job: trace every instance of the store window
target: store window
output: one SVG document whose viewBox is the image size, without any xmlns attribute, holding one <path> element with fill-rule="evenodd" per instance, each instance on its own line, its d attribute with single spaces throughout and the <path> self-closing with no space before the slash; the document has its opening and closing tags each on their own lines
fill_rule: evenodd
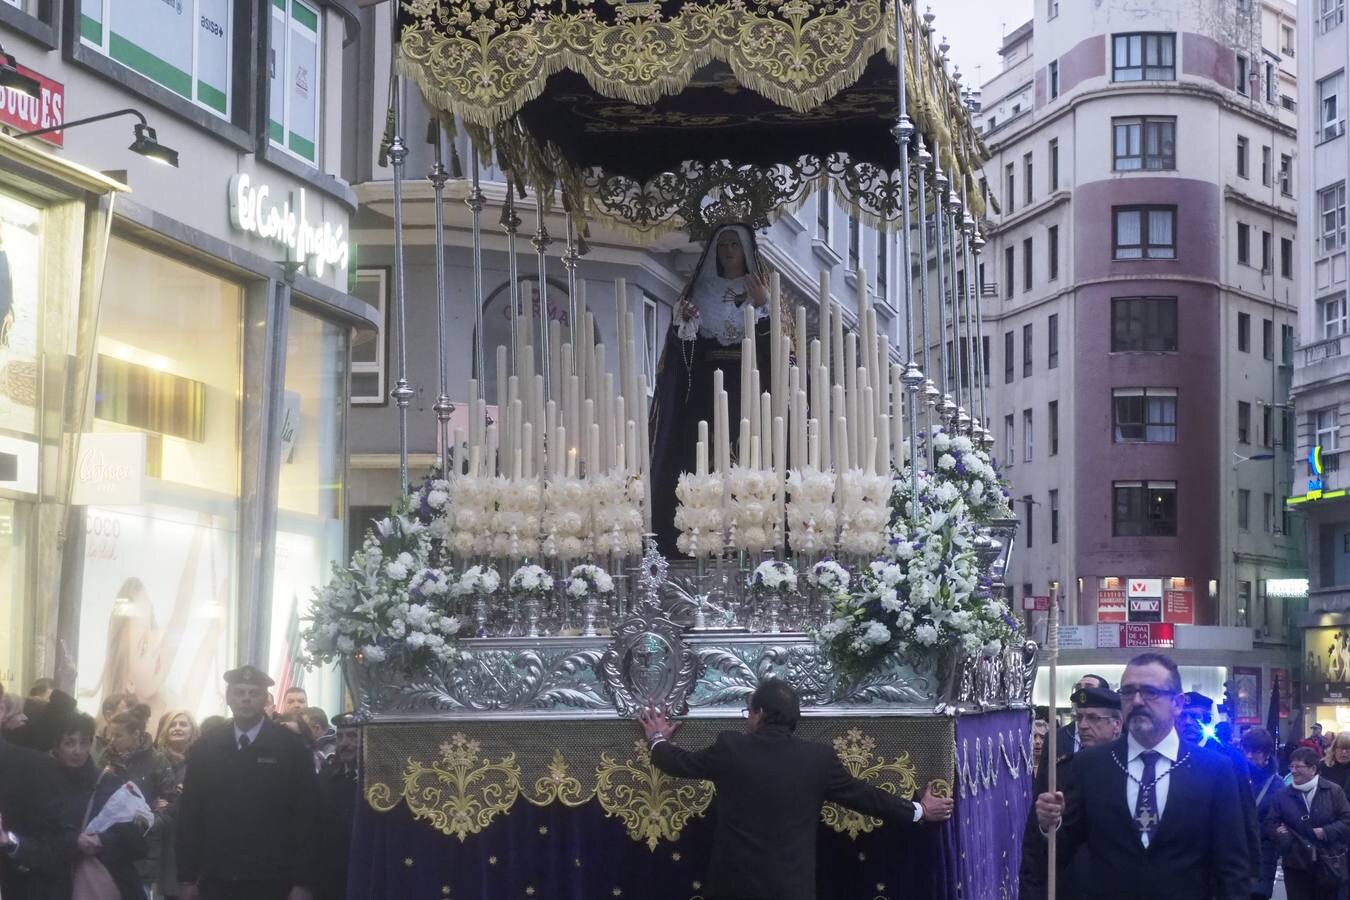
<svg viewBox="0 0 1350 900">
<path fill-rule="evenodd" d="M 0 592 L 8 599 L 0 605 L 0 655 L 4 655 L 0 667 L 0 685 L 7 692 L 25 692 L 32 678 L 31 661 L 33 610 L 29 588 L 29 567 L 30 543 L 28 539 L 28 520 L 32 506 L 0 497 Z"/>
<path fill-rule="evenodd" d="M 86 538 L 81 580 L 77 691 L 83 707 L 93 711 L 108 693 L 128 692 L 152 707 L 152 722 L 166 709 L 183 708 L 199 714 L 218 712 L 223 703 L 219 675 L 231 663 L 237 590 L 242 370 L 241 330 L 243 295 L 240 286 L 114 237 L 109 246 L 96 349 L 94 423 L 80 443 L 80 454 L 99 453 L 131 482 L 84 508 Z"/>
<path fill-rule="evenodd" d="M 267 61 L 269 84 L 268 137 L 271 144 L 311 164 L 318 164 L 317 150 L 320 114 L 321 17 L 317 6 L 302 0 L 271 0 L 271 23 Z"/>
<path fill-rule="evenodd" d="M 341 707 L 341 684 L 335 670 L 305 671 L 302 666 L 303 646 L 299 636 L 314 594 L 327 580 L 333 564 L 340 562 L 344 554 L 344 460 L 346 411 L 344 362 L 348 357 L 347 329 L 299 309 L 292 309 L 288 326 L 285 386 L 283 396 L 277 520 L 268 665 L 280 695 L 288 685 L 300 684 L 306 688 L 311 704 L 332 710 Z"/>
<path fill-rule="evenodd" d="M 41 214 L 39 210 L 0 193 L 0 430 L 29 435 L 36 434 L 38 409 L 41 251 Z"/>
<path fill-rule="evenodd" d="M 81 43 L 224 119 L 231 118 L 232 57 L 234 0 L 191 0 L 168 3 L 116 3 L 112 0 L 83 0 L 79 8 L 79 31 Z"/>
<path fill-rule="evenodd" d="M 385 268 L 361 268 L 357 270 L 353 294 L 376 310 L 380 327 L 376 330 L 363 330 L 356 332 L 351 341 L 351 403 L 359 405 L 383 405 L 387 399 L 386 381 L 387 321 L 389 270 Z"/>
</svg>

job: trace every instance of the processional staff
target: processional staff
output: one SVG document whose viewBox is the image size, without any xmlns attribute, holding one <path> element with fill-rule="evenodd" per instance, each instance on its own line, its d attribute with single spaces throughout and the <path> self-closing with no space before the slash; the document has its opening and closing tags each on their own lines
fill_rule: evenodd
<svg viewBox="0 0 1350 900">
<path fill-rule="evenodd" d="M 1048 792 L 1054 794 L 1057 790 L 1057 743 L 1056 692 L 1058 641 L 1058 585 L 1052 583 L 1047 625 L 1047 655 L 1049 684 L 1048 705 L 1049 731 L 1047 737 L 1047 764 L 1049 768 L 1047 775 Z M 1047 848 L 1047 898 L 1056 898 L 1057 870 L 1057 823 L 1048 835 Z"/>
</svg>

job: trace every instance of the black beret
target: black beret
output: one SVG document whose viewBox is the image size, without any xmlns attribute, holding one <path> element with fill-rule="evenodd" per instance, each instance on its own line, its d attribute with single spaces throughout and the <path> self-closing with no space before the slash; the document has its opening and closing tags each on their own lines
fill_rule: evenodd
<svg viewBox="0 0 1350 900">
<path fill-rule="evenodd" d="M 345 712 L 334 716 L 331 720 L 331 724 L 336 728 L 352 728 L 356 727 L 360 724 L 356 715 L 351 712 Z"/>
<path fill-rule="evenodd" d="M 1073 692 L 1070 699 L 1074 706 L 1078 708 L 1102 708 L 1119 710 L 1121 706 L 1120 695 L 1108 689 L 1091 686 L 1085 686 L 1077 689 Z"/>
<path fill-rule="evenodd" d="M 223 677 L 227 685 L 251 685 L 266 688 L 274 686 L 274 682 L 268 675 L 252 665 L 245 665 L 238 668 L 225 672 Z"/>
<path fill-rule="evenodd" d="M 1183 693 L 1184 707 L 1197 707 L 1202 708 L 1207 711 L 1212 711 L 1215 702 L 1207 696 L 1197 691 Z"/>
</svg>

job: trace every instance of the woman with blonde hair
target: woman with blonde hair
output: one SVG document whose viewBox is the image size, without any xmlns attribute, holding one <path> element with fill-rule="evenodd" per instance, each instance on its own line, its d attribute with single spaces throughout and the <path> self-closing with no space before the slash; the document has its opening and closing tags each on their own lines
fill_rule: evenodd
<svg viewBox="0 0 1350 900">
<path fill-rule="evenodd" d="M 1336 735 L 1327 750 L 1319 767 L 1321 777 L 1335 783 L 1345 791 L 1350 780 L 1350 732 L 1342 731 Z"/>
<path fill-rule="evenodd" d="M 177 897 L 179 881 L 177 871 L 175 850 L 177 799 L 181 792 L 186 770 L 186 759 L 189 750 L 201 734 L 190 711 L 180 709 L 167 711 L 159 720 L 154 745 L 173 768 L 175 783 L 174 797 L 163 811 L 157 897 L 172 898 Z"/>
</svg>

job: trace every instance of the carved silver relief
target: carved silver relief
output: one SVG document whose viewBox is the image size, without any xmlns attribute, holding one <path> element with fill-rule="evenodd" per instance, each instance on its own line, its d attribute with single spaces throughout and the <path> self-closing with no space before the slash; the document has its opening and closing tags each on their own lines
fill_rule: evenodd
<svg viewBox="0 0 1350 900">
<path fill-rule="evenodd" d="M 639 611 L 622 622 L 616 630 L 611 644 L 597 662 L 595 669 L 599 682 L 621 717 L 632 718 L 647 707 L 666 708 L 673 714 L 683 714 L 688 708 L 688 696 L 698 677 L 699 663 L 697 655 L 683 640 L 682 629 L 650 605 L 645 604 Z"/>
</svg>

